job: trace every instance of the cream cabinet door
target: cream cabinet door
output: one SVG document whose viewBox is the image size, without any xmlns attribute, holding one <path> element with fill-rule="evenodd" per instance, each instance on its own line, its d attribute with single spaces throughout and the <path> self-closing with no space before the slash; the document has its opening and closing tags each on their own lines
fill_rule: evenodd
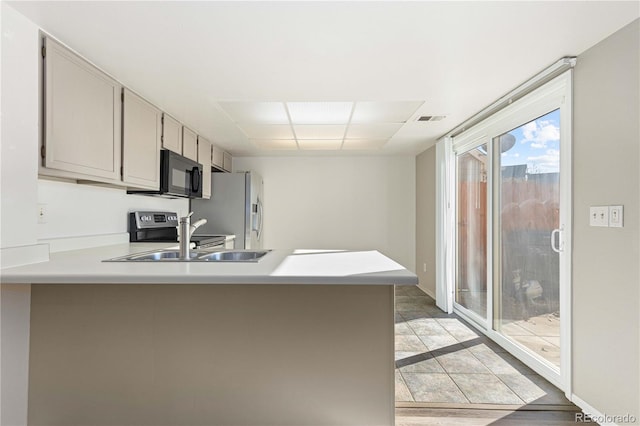
<svg viewBox="0 0 640 426">
<path fill-rule="evenodd" d="M 162 113 L 159 109 L 125 88 L 123 92 L 123 118 L 122 122 L 123 130 L 123 182 L 128 184 L 129 186 L 159 190 L 160 180 L 160 158 L 162 123 Z"/>
<path fill-rule="evenodd" d="M 224 151 L 221 149 L 213 145 L 212 150 L 212 165 L 219 169 L 223 169 L 224 163 Z"/>
<path fill-rule="evenodd" d="M 170 150 L 178 154 L 182 155 L 182 127 L 180 123 L 172 117 L 164 113 L 163 116 L 162 148 Z"/>
<path fill-rule="evenodd" d="M 211 173 L 212 147 L 210 142 L 198 135 L 198 157 L 197 161 L 202 164 L 203 168 L 203 198 L 208 199 L 211 197 L 211 186 L 212 178 Z"/>
<path fill-rule="evenodd" d="M 105 180 L 120 180 L 121 154 L 121 87 L 118 82 L 53 40 L 44 38 L 44 95 L 45 119 L 43 167 L 70 172 Z"/>
<path fill-rule="evenodd" d="M 182 155 L 197 162 L 198 151 L 197 153 L 197 135 L 195 132 L 184 126 L 183 127 L 183 146 Z"/>
<path fill-rule="evenodd" d="M 233 171 L 232 170 L 232 157 L 230 153 L 224 152 L 223 157 L 223 169 L 229 172 Z"/>
</svg>

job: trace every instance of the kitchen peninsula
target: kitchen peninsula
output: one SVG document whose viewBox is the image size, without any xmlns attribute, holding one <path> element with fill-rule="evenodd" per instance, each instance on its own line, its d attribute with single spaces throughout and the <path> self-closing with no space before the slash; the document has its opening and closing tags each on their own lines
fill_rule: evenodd
<svg viewBox="0 0 640 426">
<path fill-rule="evenodd" d="M 49 262 L 1 270 L 2 286 L 3 309 L 14 300 L 20 301 L 10 309 L 14 329 L 11 335 L 13 355 L 22 350 L 28 361 L 28 424 L 49 425 L 185 425 L 394 425 L 394 285 L 416 285 L 418 277 L 377 251 L 305 250 L 274 250 L 256 263 L 190 262 L 142 262 L 114 263 L 101 260 L 149 249 L 149 245 L 123 245 L 52 254 Z"/>
</svg>

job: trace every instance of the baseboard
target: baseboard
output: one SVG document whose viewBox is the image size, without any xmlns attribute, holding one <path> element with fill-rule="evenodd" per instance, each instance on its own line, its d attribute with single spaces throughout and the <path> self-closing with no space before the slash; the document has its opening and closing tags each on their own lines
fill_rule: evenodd
<svg viewBox="0 0 640 426">
<path fill-rule="evenodd" d="M 435 293 L 434 293 L 428 289 L 425 288 L 419 285 L 418 286 L 419 288 L 429 296 L 435 300 L 436 298 Z"/>
<path fill-rule="evenodd" d="M 0 249 L 0 269 L 21 266 L 35 263 L 46 262 L 49 260 L 49 248 L 48 244 L 34 244 L 34 245 L 11 247 Z"/>
<path fill-rule="evenodd" d="M 525 411 L 561 411 L 574 412 L 578 411 L 574 405 L 546 404 L 510 404 L 462 403 L 444 403 L 422 402 L 403 402 L 397 401 L 395 405 L 398 408 L 418 408 L 441 409 L 451 409 L 462 410 L 466 409 L 485 410 Z"/>
<path fill-rule="evenodd" d="M 597 423 L 602 426 L 617 426 L 617 423 L 610 421 L 613 416 L 609 415 L 605 415 L 580 398 L 573 393 L 571 396 L 571 401 L 583 410 L 582 411 L 590 416 Z"/>
</svg>

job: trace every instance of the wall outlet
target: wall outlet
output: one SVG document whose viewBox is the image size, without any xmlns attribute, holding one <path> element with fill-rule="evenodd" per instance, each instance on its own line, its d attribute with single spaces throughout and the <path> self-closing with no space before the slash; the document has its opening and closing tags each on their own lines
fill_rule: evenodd
<svg viewBox="0 0 640 426">
<path fill-rule="evenodd" d="M 425 272 L 426 274 L 427 270 L 427 264 L 425 263 L 423 263 L 423 272 Z"/>
<path fill-rule="evenodd" d="M 623 206 L 619 205 L 617 206 L 609 206 L 609 227 L 623 227 Z"/>
<path fill-rule="evenodd" d="M 47 204 L 38 204 L 37 211 L 37 223 L 40 224 L 46 224 L 48 219 L 47 214 Z"/>
<path fill-rule="evenodd" d="M 590 209 L 590 226 L 603 227 L 609 227 L 609 206 L 591 206 Z"/>
</svg>

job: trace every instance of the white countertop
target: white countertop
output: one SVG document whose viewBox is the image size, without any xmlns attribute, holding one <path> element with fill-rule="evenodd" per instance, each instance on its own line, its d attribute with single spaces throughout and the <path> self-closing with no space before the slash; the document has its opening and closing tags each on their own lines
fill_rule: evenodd
<svg viewBox="0 0 640 426">
<path fill-rule="evenodd" d="M 200 234 L 196 233 L 192 235 L 194 236 L 192 237 L 198 237 L 203 235 L 213 237 L 225 237 L 225 241 L 229 241 L 237 239 L 235 234 L 220 234 L 212 233 Z"/>
<path fill-rule="evenodd" d="M 377 251 L 311 250 L 273 250 L 258 262 L 101 262 L 104 260 L 139 252 L 167 248 L 167 243 L 134 243 L 55 253 L 51 253 L 50 261 L 0 270 L 0 280 L 4 283 L 42 283 L 61 284 L 74 283 L 97 284 L 271 284 L 344 284 L 417 285 L 417 276 L 399 264 Z"/>
</svg>

